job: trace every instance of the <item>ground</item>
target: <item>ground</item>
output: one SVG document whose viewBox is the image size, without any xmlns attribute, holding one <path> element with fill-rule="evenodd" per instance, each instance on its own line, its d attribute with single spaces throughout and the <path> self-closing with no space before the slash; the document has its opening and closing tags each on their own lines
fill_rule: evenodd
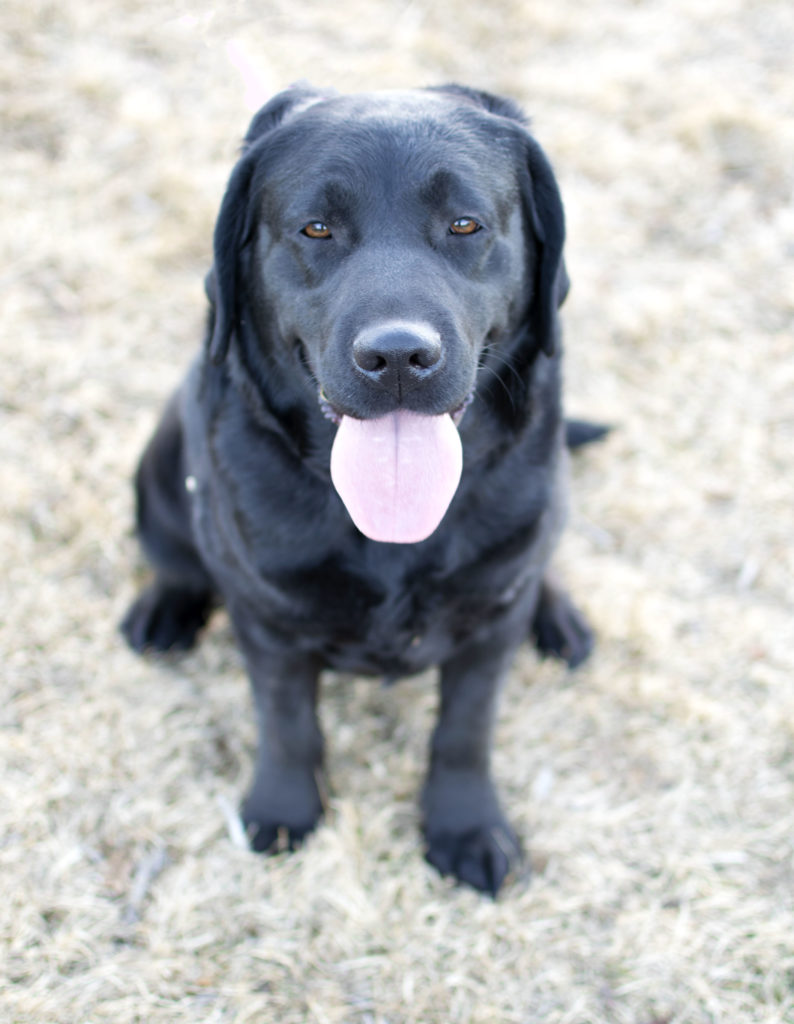
<svg viewBox="0 0 794 1024">
<path fill-rule="evenodd" d="M 2 185 L 0 189 L 0 508 L 2 702 L 0 732 L 0 1019 L 18 1024 L 246 1022 L 289 1024 L 781 1024 L 794 1021 L 794 456 L 794 76 L 794 9 L 788 0 L 562 0 L 410 2 L 151 4 L 135 0 L 5 0 L 0 47 Z M 498 727 L 495 766 L 511 816 L 530 847 L 532 872 L 514 876 L 495 902 L 439 878 L 421 858 L 416 800 L 436 698 L 431 675 L 384 690 L 372 681 L 335 677 L 323 684 L 331 786 L 327 823 L 296 856 L 262 860 L 242 848 L 234 810 L 248 780 L 254 741 L 245 676 L 223 615 L 197 651 L 181 659 L 140 660 L 123 647 L 115 626 L 145 574 L 132 534 L 131 474 L 139 449 L 200 339 L 213 218 L 251 109 L 236 63 L 246 53 L 267 91 L 303 77 L 344 90 L 457 81 L 511 95 L 525 106 L 561 181 L 568 214 L 572 291 L 565 310 L 569 412 L 615 424 L 609 441 L 574 460 L 572 518 L 557 564 L 599 636 L 592 661 L 573 674 L 524 650 L 510 675 Z"/>
</svg>

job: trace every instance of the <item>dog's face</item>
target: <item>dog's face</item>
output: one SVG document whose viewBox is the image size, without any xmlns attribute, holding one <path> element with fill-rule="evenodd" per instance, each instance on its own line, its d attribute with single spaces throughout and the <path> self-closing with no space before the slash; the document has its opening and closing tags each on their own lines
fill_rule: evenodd
<svg viewBox="0 0 794 1024">
<path fill-rule="evenodd" d="M 519 189 L 513 160 L 499 149 L 499 141 L 477 133 L 477 110 L 449 131 L 449 99 L 433 94 L 408 94 L 357 107 L 356 98 L 341 98 L 311 107 L 280 132 L 284 144 L 270 164 L 257 244 L 262 297 L 277 293 L 278 335 L 286 345 L 303 346 L 308 362 L 332 410 L 362 420 L 385 415 L 400 407 L 431 416 L 461 409 L 474 386 L 478 359 L 489 338 L 500 337 L 522 311 L 505 306 L 505 294 L 517 305 L 526 304 L 529 292 Z"/>
<path fill-rule="evenodd" d="M 442 452 L 434 464 L 449 476 L 450 499 L 457 483 L 453 437 L 446 420 L 457 421 L 474 392 L 481 367 L 504 377 L 509 396 L 536 354 L 553 350 L 556 309 L 561 292 L 562 209 L 550 169 L 512 107 L 466 90 L 431 90 L 329 98 L 299 87 L 276 98 L 255 118 L 247 137 L 247 147 L 230 183 L 215 232 L 217 307 L 212 350 L 221 359 L 233 333 L 244 334 L 246 317 L 253 320 L 255 342 L 247 358 L 298 369 L 328 416 L 343 424 L 339 434 L 351 439 L 352 455 L 336 458 L 337 467 L 362 463 L 361 450 L 400 444 Z M 391 475 L 380 499 L 395 503 L 396 478 Z M 398 536 L 373 536 L 377 539 L 422 539 L 423 527 Z M 406 448 L 401 473 L 415 462 Z"/>
</svg>

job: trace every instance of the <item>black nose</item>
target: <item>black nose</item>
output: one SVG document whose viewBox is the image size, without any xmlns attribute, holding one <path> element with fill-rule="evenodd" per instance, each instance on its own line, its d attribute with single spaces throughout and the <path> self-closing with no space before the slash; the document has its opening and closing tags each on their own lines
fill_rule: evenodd
<svg viewBox="0 0 794 1024">
<path fill-rule="evenodd" d="M 353 343 L 353 357 L 356 368 L 367 377 L 385 387 L 409 387 L 428 379 L 443 365 L 443 350 L 439 334 L 423 324 L 394 323 L 365 329 L 359 334 Z"/>
</svg>

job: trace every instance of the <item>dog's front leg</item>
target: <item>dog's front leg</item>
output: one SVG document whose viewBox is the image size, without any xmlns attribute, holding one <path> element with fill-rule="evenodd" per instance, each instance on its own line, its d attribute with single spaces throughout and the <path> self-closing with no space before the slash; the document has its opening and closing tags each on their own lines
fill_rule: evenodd
<svg viewBox="0 0 794 1024">
<path fill-rule="evenodd" d="M 316 705 L 320 665 L 313 656 L 300 652 L 278 651 L 257 626 L 233 616 L 251 681 L 258 725 L 258 749 L 253 783 L 242 807 L 242 818 L 254 850 L 258 852 L 277 852 L 285 848 L 294 849 L 316 825 L 323 812 L 320 786 L 323 756 L 323 740 L 316 712 Z"/>
<path fill-rule="evenodd" d="M 422 797 L 423 824 L 427 846 L 427 859 L 443 874 L 451 874 L 475 888 L 495 895 L 510 869 L 520 860 L 521 851 L 518 839 L 503 814 L 490 773 L 491 736 L 499 685 L 518 643 L 511 637 L 502 635 L 469 645 L 441 666 L 439 719 L 432 739 L 430 765 Z"/>
</svg>

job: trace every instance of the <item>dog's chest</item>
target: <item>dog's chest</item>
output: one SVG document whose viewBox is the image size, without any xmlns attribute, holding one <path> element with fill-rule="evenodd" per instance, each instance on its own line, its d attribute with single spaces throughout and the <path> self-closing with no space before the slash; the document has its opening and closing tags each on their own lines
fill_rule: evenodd
<svg viewBox="0 0 794 1024">
<path fill-rule="evenodd" d="M 410 674 L 440 662 L 506 612 L 531 583 L 526 556 L 506 559 L 485 551 L 475 559 L 440 570 L 435 562 L 412 558 L 405 562 L 396 550 L 374 561 L 330 556 L 317 565 L 281 572 L 271 579 L 283 595 L 288 612 L 282 626 L 321 655 L 328 666 L 339 670 L 396 676 Z"/>
</svg>

